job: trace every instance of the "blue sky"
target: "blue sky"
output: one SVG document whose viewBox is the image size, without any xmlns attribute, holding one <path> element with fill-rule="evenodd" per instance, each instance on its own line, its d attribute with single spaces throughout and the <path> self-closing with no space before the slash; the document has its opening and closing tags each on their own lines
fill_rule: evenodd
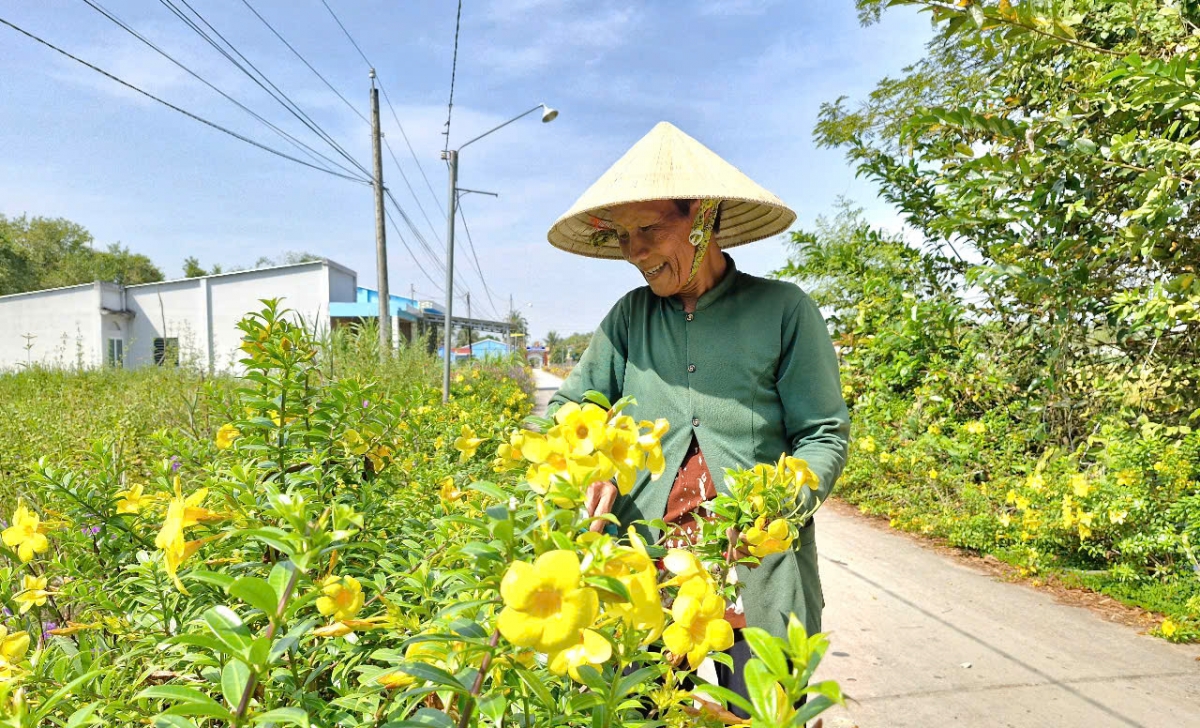
<svg viewBox="0 0 1200 728">
<path fill-rule="evenodd" d="M 839 150 L 817 150 L 810 136 L 820 103 L 844 95 L 862 99 L 880 79 L 919 59 L 931 34 L 927 16 L 896 9 L 871 28 L 859 26 L 852 1 L 714 0 L 635 2 L 628 0 L 465 0 L 450 141 L 453 147 L 542 101 L 562 111 L 557 121 L 543 125 L 532 115 L 471 146 L 461 156 L 459 187 L 500 192 L 499 199 L 468 194 L 462 203 L 495 309 L 506 312 L 510 294 L 529 319 L 534 335 L 592 330 L 615 300 L 642 280 L 628 264 L 572 256 L 548 245 L 544 232 L 589 184 L 659 120 L 670 120 L 774 192 L 799 213 L 798 227 L 831 212 L 838 195 L 850 196 L 879 225 L 898 230 L 900 222 L 866 180 L 857 179 Z M 119 242 L 152 258 L 169 277 L 179 277 L 185 256 L 240 267 L 288 251 L 316 252 L 358 270 L 360 285 L 375 286 L 374 212 L 371 189 L 272 156 L 166 109 L 0 25 L 0 213 L 67 217 L 88 227 L 100 244 Z M 416 201 L 385 150 L 384 180 L 431 246 L 444 256 L 446 167 L 439 159 L 449 86 L 456 6 L 452 0 L 328 0 L 376 68 L 431 186 L 427 186 L 385 103 L 382 126 L 416 195 Z M 183 108 L 283 151 L 300 154 L 272 132 L 78 0 L 4 4 L 0 16 Z M 241 1 L 189 0 L 196 9 L 357 160 L 370 167 L 370 128 L 282 45 Z M 102 5 L 218 87 L 284 130 L 333 157 L 312 134 L 158 2 L 103 0 Z M 249 0 L 355 107 L 368 114 L 367 66 L 318 0 Z M 389 227 L 389 273 L 393 292 L 440 299 L 443 278 L 400 219 L 401 232 L 437 285 L 420 273 Z M 784 263 L 784 249 L 778 237 L 733 250 L 740 269 L 761 275 Z M 493 313 L 459 225 L 455 277 L 472 291 L 473 314 Z"/>
</svg>

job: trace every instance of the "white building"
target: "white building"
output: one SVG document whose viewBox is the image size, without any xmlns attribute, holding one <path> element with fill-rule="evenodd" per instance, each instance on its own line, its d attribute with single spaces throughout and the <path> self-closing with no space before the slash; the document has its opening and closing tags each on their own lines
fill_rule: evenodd
<svg viewBox="0 0 1200 728">
<path fill-rule="evenodd" d="M 104 364 L 129 367 L 184 362 L 212 371 L 235 367 L 242 335 L 235 324 L 249 312 L 261 310 L 261 299 L 281 298 L 284 306 L 317 331 L 330 330 L 330 303 L 357 301 L 357 273 L 330 260 L 319 260 L 305 263 L 162 282 L 126 286 L 102 282 L 4 296 L 0 296 L 0 370 L 11 370 L 27 365 L 96 367 Z"/>
</svg>

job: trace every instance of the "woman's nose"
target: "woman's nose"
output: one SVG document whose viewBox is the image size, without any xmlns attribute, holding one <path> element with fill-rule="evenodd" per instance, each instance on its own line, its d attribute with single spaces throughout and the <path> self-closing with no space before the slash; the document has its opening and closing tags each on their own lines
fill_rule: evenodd
<svg viewBox="0 0 1200 728">
<path fill-rule="evenodd" d="M 636 263 L 646 258 L 651 253 L 651 247 L 646 237 L 638 232 L 630 233 L 628 245 L 628 259 L 632 262 Z"/>
</svg>

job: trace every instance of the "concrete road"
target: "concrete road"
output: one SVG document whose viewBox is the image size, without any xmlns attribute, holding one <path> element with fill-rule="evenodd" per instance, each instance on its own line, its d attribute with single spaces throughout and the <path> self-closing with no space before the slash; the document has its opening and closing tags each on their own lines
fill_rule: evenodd
<svg viewBox="0 0 1200 728">
<path fill-rule="evenodd" d="M 1050 594 L 1006 582 L 860 517 L 848 506 L 834 503 L 817 514 L 821 574 L 826 603 L 823 623 L 832 643 L 817 679 L 836 679 L 853 701 L 824 715 L 826 728 L 943 728 L 949 726 L 976 728 L 1200 728 L 1200 647 L 1174 645 L 1138 633 L 1135 628 L 1108 622 L 1089 609 L 1056 603 Z M 561 383 L 557 377 L 534 369 L 540 412 Z"/>
<path fill-rule="evenodd" d="M 563 380 L 541 369 L 536 368 L 532 370 L 534 383 L 536 388 L 534 414 L 544 415 L 546 406 L 553 395 L 562 384 Z"/>
<path fill-rule="evenodd" d="M 869 522 L 849 507 L 837 503 L 817 514 L 820 567 L 825 598 L 824 627 L 832 642 L 819 677 L 837 680 L 855 702 L 825 714 L 825 728 L 884 728 L 962 726 L 1053 728 L 1103 728 L 1121 726 L 1153 728 L 1200 727 L 1200 647 L 1175 645 L 1137 633 L 1135 628 L 1109 622 L 1085 608 L 1056 603 L 1050 594 L 1001 580 Z"/>
</svg>

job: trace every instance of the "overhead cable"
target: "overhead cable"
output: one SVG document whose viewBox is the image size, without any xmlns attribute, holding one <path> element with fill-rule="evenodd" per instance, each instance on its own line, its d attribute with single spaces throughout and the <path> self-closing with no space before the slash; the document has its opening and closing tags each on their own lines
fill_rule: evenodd
<svg viewBox="0 0 1200 728">
<path fill-rule="evenodd" d="M 330 158 L 278 127 L 219 88 L 162 49 L 107 9 L 92 0 L 81 0 L 87 5 L 168 60 L 182 70 L 269 128 L 315 161 L 319 158 L 351 175 L 356 176 L 355 171 Z"/>
<path fill-rule="evenodd" d="M 340 99 L 365 123 L 370 124 L 369 120 L 350 102 L 311 64 L 255 9 L 248 0 L 241 0 L 247 7 L 272 33 Z"/>
<path fill-rule="evenodd" d="M 339 173 L 297 158 L 258 142 L 179 107 L 132 84 L 92 64 L 77 57 L 28 31 L 0 17 L 0 23 L 7 26 L 66 57 L 91 69 L 131 90 L 190 118 L 244 142 L 280 157 L 312 169 L 368 186 L 370 183 L 358 178 Z"/>
</svg>

